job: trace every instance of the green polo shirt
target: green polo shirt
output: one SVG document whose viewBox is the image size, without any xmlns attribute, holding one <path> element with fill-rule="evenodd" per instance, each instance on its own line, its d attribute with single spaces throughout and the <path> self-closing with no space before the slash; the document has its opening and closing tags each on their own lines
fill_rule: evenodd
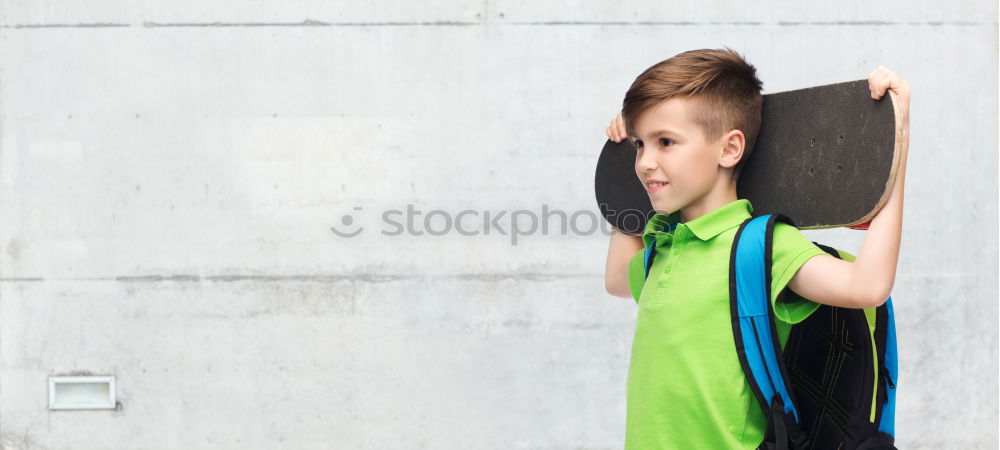
<svg viewBox="0 0 1000 450">
<path fill-rule="evenodd" d="M 657 214 L 650 219 L 643 235 L 644 244 L 656 240 L 656 257 L 644 285 L 643 250 L 630 259 L 628 269 L 629 285 L 639 306 L 627 379 L 626 450 L 679 449 L 755 449 L 763 439 L 767 418 L 753 394 L 743 372 L 734 344 L 729 297 L 729 264 L 732 243 L 739 225 L 752 214 L 752 207 L 748 199 L 738 199 L 695 219 L 681 224 L 679 211 L 669 215 Z M 778 299 L 793 276 L 808 259 L 825 253 L 792 225 L 776 221 L 773 235 L 771 300 L 780 344 L 784 347 L 791 325 L 807 318 L 819 305 L 788 290 Z"/>
</svg>

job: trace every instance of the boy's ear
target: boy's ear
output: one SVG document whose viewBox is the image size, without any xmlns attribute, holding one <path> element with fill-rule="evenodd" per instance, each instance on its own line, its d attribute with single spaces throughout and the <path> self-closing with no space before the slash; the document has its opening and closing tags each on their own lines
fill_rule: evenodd
<svg viewBox="0 0 1000 450">
<path fill-rule="evenodd" d="M 745 150 L 745 135 L 740 131 L 734 129 L 727 133 L 722 139 L 723 150 L 718 163 L 723 167 L 728 168 L 734 168 L 740 160 Z"/>
</svg>

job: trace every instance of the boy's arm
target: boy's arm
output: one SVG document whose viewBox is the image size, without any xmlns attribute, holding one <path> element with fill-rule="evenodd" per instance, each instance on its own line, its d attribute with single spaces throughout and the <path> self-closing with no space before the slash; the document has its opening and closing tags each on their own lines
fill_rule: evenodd
<svg viewBox="0 0 1000 450">
<path fill-rule="evenodd" d="M 611 235 L 606 265 L 605 286 L 608 293 L 617 297 L 632 298 L 632 296 L 628 282 L 628 262 L 636 253 L 645 249 L 641 236 L 633 236 L 622 232 L 616 228 L 612 227 Z"/>
<path fill-rule="evenodd" d="M 902 223 L 904 183 L 909 137 L 909 87 L 906 82 L 884 67 L 879 66 L 868 78 L 873 98 L 878 99 L 889 89 L 891 95 L 896 96 L 901 108 L 901 154 L 893 189 L 885 205 L 871 221 L 861 248 L 854 262 L 845 261 L 826 254 L 810 258 L 790 281 L 787 287 L 801 296 L 817 303 L 852 308 L 876 307 L 884 303 L 893 287 L 900 245 Z"/>
<path fill-rule="evenodd" d="M 633 236 L 622 232 L 613 226 L 606 263 L 605 286 L 608 293 L 617 297 L 632 298 L 628 278 L 628 264 L 631 258 L 639 251 L 643 250 L 644 246 L 641 236 Z M 626 133 L 621 113 L 618 113 L 606 129 L 606 135 L 616 143 L 624 139 Z"/>
</svg>

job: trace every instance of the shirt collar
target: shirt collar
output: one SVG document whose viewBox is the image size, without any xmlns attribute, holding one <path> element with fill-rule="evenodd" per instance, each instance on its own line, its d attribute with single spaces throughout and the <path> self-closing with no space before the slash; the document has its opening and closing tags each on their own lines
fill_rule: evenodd
<svg viewBox="0 0 1000 450">
<path fill-rule="evenodd" d="M 662 214 L 655 214 L 647 223 L 642 237 L 644 245 L 648 246 L 651 241 L 656 240 L 656 245 L 659 246 L 671 241 L 678 227 L 684 227 L 688 229 L 699 239 L 706 241 L 731 228 L 737 226 L 750 217 L 753 210 L 752 206 L 748 199 L 738 199 L 727 204 L 686 223 L 680 223 L 680 210 L 676 211 L 668 215 Z"/>
</svg>

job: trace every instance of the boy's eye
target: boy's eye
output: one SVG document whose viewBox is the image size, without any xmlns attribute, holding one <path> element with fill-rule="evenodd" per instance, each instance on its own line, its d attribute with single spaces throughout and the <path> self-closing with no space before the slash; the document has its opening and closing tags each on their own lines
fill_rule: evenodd
<svg viewBox="0 0 1000 450">
<path fill-rule="evenodd" d="M 667 138 L 661 138 L 660 141 L 661 145 L 665 146 L 669 146 L 667 144 L 667 142 L 673 143 L 673 141 Z"/>
</svg>

